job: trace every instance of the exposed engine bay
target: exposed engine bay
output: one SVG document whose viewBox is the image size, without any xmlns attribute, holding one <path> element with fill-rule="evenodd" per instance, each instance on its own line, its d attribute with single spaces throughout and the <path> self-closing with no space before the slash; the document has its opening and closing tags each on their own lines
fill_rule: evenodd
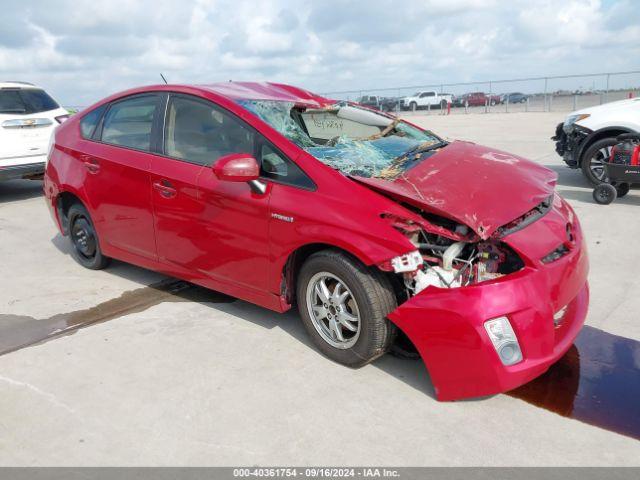
<svg viewBox="0 0 640 480">
<path fill-rule="evenodd" d="M 456 288 L 495 279 L 518 270 L 524 266 L 521 259 L 505 244 L 490 240 L 477 243 L 469 243 L 458 241 L 447 241 L 442 237 L 434 238 L 433 236 L 421 234 L 425 239 L 419 243 L 419 251 L 423 260 L 422 269 L 403 273 L 404 285 L 411 294 L 415 295 L 429 286 L 433 286 L 441 288 Z"/>
<path fill-rule="evenodd" d="M 457 288 L 496 279 L 524 268 L 524 262 L 508 245 L 496 238 L 479 241 L 478 237 L 467 227 L 445 219 L 439 219 L 442 233 L 450 231 L 451 235 L 428 232 L 418 224 L 394 221 L 393 226 L 406 235 L 417 248 L 414 252 L 392 259 L 389 265 L 381 267 L 401 275 L 407 299 L 430 286 L 441 288 Z M 437 221 L 431 217 L 431 222 Z"/>
</svg>

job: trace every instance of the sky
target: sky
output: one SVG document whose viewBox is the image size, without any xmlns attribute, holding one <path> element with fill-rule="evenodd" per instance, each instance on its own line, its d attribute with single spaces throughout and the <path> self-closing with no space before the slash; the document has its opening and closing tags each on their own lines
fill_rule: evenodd
<svg viewBox="0 0 640 480">
<path fill-rule="evenodd" d="M 612 71 L 640 70 L 640 0 L 410 0 L 396 1 L 284 0 L 249 1 L 235 0 L 93 0 L 0 0 L 0 80 L 27 80 L 39 84 L 65 105 L 86 106 L 109 94 L 134 86 L 161 83 L 160 72 L 172 83 L 209 83 L 228 80 L 273 81 L 293 84 L 320 93 L 381 88 Z M 582 79 L 569 82 L 555 81 L 556 88 L 600 86 L 602 79 Z M 615 78 L 614 82 L 640 84 L 640 75 Z M 504 85 L 510 91 L 538 88 L 538 84 Z"/>
</svg>

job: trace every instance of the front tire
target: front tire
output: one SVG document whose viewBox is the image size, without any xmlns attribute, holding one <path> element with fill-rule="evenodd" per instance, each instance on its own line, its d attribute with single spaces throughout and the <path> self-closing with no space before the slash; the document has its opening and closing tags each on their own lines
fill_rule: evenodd
<svg viewBox="0 0 640 480">
<path fill-rule="evenodd" d="M 396 331 L 395 326 L 385 317 L 398 306 L 390 281 L 379 271 L 365 266 L 356 260 L 345 254 L 330 250 L 324 250 L 310 256 L 301 268 L 297 283 L 297 299 L 299 311 L 305 327 L 313 342 L 322 353 L 334 361 L 350 367 L 360 367 L 383 355 L 393 343 Z"/>
<path fill-rule="evenodd" d="M 586 150 L 582 157 L 581 168 L 584 175 L 592 185 L 597 185 L 601 183 L 608 183 L 608 178 L 603 164 L 608 161 L 611 153 L 611 148 L 619 142 L 613 137 L 609 137 L 595 142 Z"/>
<path fill-rule="evenodd" d="M 409 108 L 410 106 L 410 110 L 414 112 L 417 110 L 417 103 L 415 102 L 411 102 Z"/>
<path fill-rule="evenodd" d="M 69 227 L 69 238 L 72 250 L 72 255 L 78 263 L 88 269 L 97 270 L 105 268 L 109 263 L 110 259 L 102 254 L 97 233 L 90 216 L 85 207 L 80 204 L 74 204 L 69 209 L 67 215 Z"/>
</svg>

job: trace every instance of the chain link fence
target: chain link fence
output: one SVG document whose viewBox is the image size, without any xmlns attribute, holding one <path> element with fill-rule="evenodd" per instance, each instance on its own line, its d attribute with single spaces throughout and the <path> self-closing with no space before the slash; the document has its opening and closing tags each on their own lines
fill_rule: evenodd
<svg viewBox="0 0 640 480">
<path fill-rule="evenodd" d="M 325 92 L 322 95 L 335 99 L 359 102 L 375 108 L 409 114 L 448 114 L 531 112 L 569 112 L 614 101 L 640 96 L 640 71 L 628 71 L 577 75 L 555 76 L 489 81 L 430 84 L 401 87 Z M 411 102 L 418 94 L 432 91 L 432 100 L 420 105 L 418 100 Z M 451 101 L 450 106 L 442 101 L 442 94 L 447 101 Z"/>
</svg>

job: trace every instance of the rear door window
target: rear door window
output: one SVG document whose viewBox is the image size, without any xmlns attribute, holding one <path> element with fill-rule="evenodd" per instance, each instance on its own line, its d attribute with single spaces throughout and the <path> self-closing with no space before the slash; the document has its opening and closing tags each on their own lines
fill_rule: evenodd
<svg viewBox="0 0 640 480">
<path fill-rule="evenodd" d="M 157 114 L 159 99 L 159 95 L 143 95 L 121 100 L 111 105 L 104 118 L 102 127 L 101 142 L 146 151 L 151 151 L 152 128 Z"/>
</svg>

